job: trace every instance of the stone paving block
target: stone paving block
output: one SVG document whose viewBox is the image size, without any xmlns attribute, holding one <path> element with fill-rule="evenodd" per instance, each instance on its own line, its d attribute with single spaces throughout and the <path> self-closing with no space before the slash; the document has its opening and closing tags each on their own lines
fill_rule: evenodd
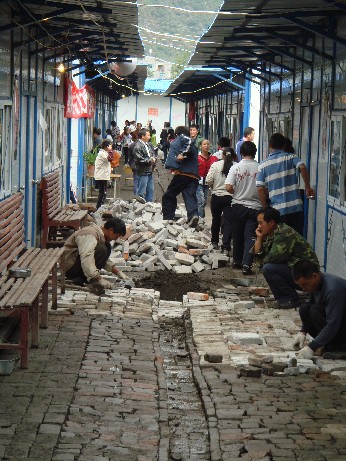
<svg viewBox="0 0 346 461">
<path fill-rule="evenodd" d="M 208 301 L 209 299 L 209 295 L 206 293 L 186 292 L 188 293 L 186 295 L 189 300 L 202 301 Z"/>
<path fill-rule="evenodd" d="M 263 343 L 263 339 L 260 335 L 256 333 L 238 332 L 231 332 L 228 338 L 237 344 L 255 344 L 262 345 Z"/>
<path fill-rule="evenodd" d="M 181 264 L 191 266 L 194 262 L 194 257 L 188 254 L 176 253 L 175 252 L 175 257 L 177 261 Z M 191 270 L 192 272 L 192 269 Z"/>
<path fill-rule="evenodd" d="M 203 271 L 204 269 L 205 271 L 205 265 L 200 262 L 201 261 L 197 261 L 191 265 L 193 272 L 194 272 L 198 273 Z M 190 251 L 191 253 L 191 250 Z"/>
<path fill-rule="evenodd" d="M 153 232 L 157 234 L 157 233 L 165 228 L 165 224 L 161 221 L 157 221 L 155 222 L 148 222 L 148 228 Z M 166 234 L 168 233 L 167 231 Z"/>
<path fill-rule="evenodd" d="M 206 249 L 207 247 L 207 245 L 203 242 L 199 240 L 193 238 L 189 238 L 185 240 L 188 247 L 198 249 Z"/>
<path fill-rule="evenodd" d="M 251 309 L 255 307 L 255 305 L 254 301 L 247 300 L 249 301 L 239 301 L 234 303 L 234 307 L 239 308 L 244 308 Z"/>
</svg>

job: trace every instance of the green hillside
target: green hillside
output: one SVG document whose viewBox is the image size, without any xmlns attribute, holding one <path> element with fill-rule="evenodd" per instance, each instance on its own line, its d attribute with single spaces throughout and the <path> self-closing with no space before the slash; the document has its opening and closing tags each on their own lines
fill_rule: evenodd
<svg viewBox="0 0 346 461">
<path fill-rule="evenodd" d="M 145 2 L 141 2 L 139 8 L 139 20 L 140 32 L 145 48 L 146 54 L 150 54 L 155 57 L 168 61 L 177 63 L 179 67 L 187 62 L 189 57 L 194 50 L 197 40 L 213 22 L 216 14 L 204 13 L 200 11 L 218 11 L 224 0 L 146 0 L 148 6 L 145 6 Z M 175 38 L 157 34 L 166 34 L 178 36 Z M 183 9 L 196 11 L 196 13 L 178 10 Z M 155 5 L 162 5 L 167 7 L 160 7 Z"/>
</svg>

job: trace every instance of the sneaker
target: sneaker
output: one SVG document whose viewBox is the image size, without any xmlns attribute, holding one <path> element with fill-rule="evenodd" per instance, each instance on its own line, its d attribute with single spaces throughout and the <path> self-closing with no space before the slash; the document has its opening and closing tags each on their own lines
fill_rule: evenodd
<svg viewBox="0 0 346 461">
<path fill-rule="evenodd" d="M 346 358 L 346 351 L 326 351 L 328 352 L 324 352 L 322 356 L 324 359 L 337 360 L 345 360 Z"/>
<path fill-rule="evenodd" d="M 189 222 L 189 227 L 194 228 L 198 225 L 199 217 L 197 216 L 193 216 Z"/>
<path fill-rule="evenodd" d="M 145 198 L 139 195 L 134 195 L 134 199 L 139 202 L 143 204 L 147 203 L 146 202 L 146 200 L 144 199 Z"/>
<path fill-rule="evenodd" d="M 232 269 L 242 269 L 242 267 L 241 263 L 233 262 L 232 265 Z"/>
<path fill-rule="evenodd" d="M 213 250 L 218 250 L 219 248 L 219 247 L 218 243 L 212 242 L 212 246 Z"/>
<path fill-rule="evenodd" d="M 242 271 L 243 275 L 252 275 L 253 273 L 250 267 L 246 265 L 243 265 L 242 267 Z"/>
<path fill-rule="evenodd" d="M 228 257 L 230 257 L 230 249 L 228 248 L 226 248 L 222 246 L 221 249 L 221 254 L 225 254 Z"/>
</svg>

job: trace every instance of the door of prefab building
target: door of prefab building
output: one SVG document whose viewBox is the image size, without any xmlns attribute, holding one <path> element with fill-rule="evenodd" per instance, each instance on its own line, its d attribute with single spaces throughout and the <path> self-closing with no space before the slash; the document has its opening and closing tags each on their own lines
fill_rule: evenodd
<svg viewBox="0 0 346 461">
<path fill-rule="evenodd" d="M 20 181 L 20 189 L 24 196 L 25 239 L 28 247 L 32 247 L 36 246 L 36 220 L 37 204 L 39 188 L 39 180 L 41 173 L 40 165 L 37 165 L 37 96 L 25 95 L 22 100 L 22 110 L 21 119 L 23 122 L 20 127 L 20 135 L 19 139 L 20 163 L 19 173 Z"/>
</svg>

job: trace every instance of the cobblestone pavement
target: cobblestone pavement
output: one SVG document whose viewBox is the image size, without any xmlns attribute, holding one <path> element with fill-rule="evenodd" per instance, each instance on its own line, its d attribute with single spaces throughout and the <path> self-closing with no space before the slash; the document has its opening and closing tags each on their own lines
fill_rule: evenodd
<svg viewBox="0 0 346 461">
<path fill-rule="evenodd" d="M 340 461 L 346 459 L 345 386 L 346 363 L 316 359 L 315 363 L 301 363 L 291 367 L 294 373 L 292 377 L 279 366 L 294 355 L 291 346 L 292 334 L 297 331 L 298 315 L 296 311 L 272 309 L 262 302 L 255 305 L 244 288 L 226 286 L 213 292 L 215 297 L 203 302 L 185 299 L 181 302 L 161 301 L 157 291 L 140 289 L 111 291 L 101 298 L 82 291 L 69 291 L 59 299 L 59 310 L 49 314 L 49 329 L 42 330 L 40 348 L 30 350 L 28 371 L 17 368 L 10 376 L 0 376 L 0 460 L 62 461 L 146 461 L 191 460 L 232 461 L 238 459 L 261 461 Z M 249 357 L 254 362 L 269 355 L 274 358 L 274 362 L 263 365 L 263 370 L 249 365 Z M 221 363 L 210 362 L 220 354 L 224 357 Z"/>
</svg>

